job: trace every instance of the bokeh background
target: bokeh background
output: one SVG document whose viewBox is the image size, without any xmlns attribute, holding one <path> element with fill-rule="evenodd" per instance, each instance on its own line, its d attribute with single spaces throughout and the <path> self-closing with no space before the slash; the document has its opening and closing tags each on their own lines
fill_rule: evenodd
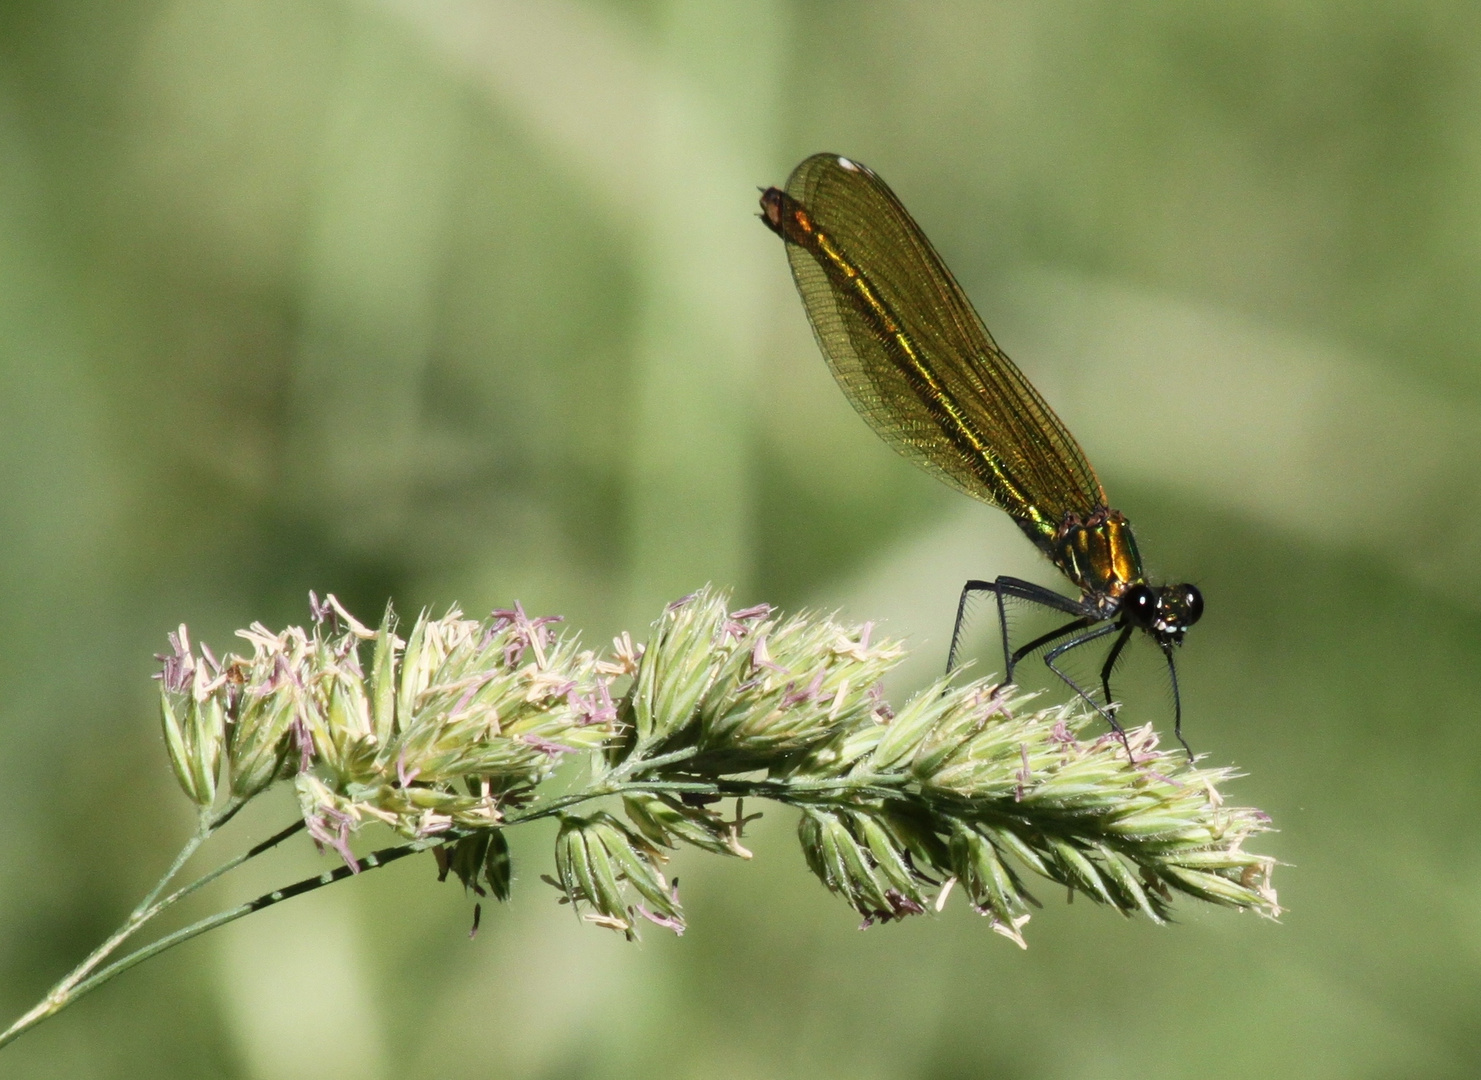
<svg viewBox="0 0 1481 1080">
<path fill-rule="evenodd" d="M 1188 730 L 1196 748 L 1247 773 L 1231 793 L 1274 814 L 1283 923 L 1183 905 L 1181 924 L 1162 929 L 1049 895 L 1022 953 L 965 910 L 867 931 L 805 871 L 785 812 L 758 823 L 753 863 L 680 856 L 690 933 L 631 944 L 573 921 L 544 884 L 551 834 L 538 825 L 516 840 L 517 894 L 468 941 L 471 902 L 418 859 L 271 910 L 139 967 L 3 1052 L 0 1074 L 22 1077 L 1026 1077 L 1474 1077 L 1481 1063 L 1481 98 L 1481 8 L 1458 0 L 1002 2 L 755 0 L 11 0 L 0 11 L 0 1001 L 16 1015 L 122 919 L 191 828 L 156 733 L 151 657 L 179 621 L 220 650 L 238 625 L 302 622 L 312 587 L 373 618 L 383 603 L 559 611 L 596 644 L 707 580 L 732 585 L 738 601 L 835 607 L 906 637 L 916 652 L 894 685 L 901 695 L 936 674 L 961 580 L 1007 572 L 1056 581 L 1003 515 L 959 497 L 891 453 L 850 410 L 816 352 L 777 241 L 754 220 L 756 190 L 823 148 L 859 158 L 887 177 L 953 266 L 994 332 L 1076 432 L 1159 577 L 1198 581 L 1210 608 L 1180 657 Z M 299 848 L 205 897 L 195 915 L 331 864 Z M 231 849 L 290 820 L 284 798 L 237 823 Z M 1168 703 L 1151 681 L 1128 708 L 1166 725 Z"/>
</svg>

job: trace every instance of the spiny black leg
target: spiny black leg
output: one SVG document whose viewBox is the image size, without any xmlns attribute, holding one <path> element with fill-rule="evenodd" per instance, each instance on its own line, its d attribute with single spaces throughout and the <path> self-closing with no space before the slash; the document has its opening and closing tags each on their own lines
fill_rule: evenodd
<svg viewBox="0 0 1481 1080">
<path fill-rule="evenodd" d="M 1164 646 L 1163 651 L 1167 661 L 1173 689 L 1175 712 L 1175 736 L 1184 748 L 1188 756 L 1190 763 L 1195 760 L 1193 751 L 1181 734 L 1181 704 L 1176 669 L 1171 646 Z"/>
<path fill-rule="evenodd" d="M 1101 677 L 1106 703 L 1109 707 L 1113 700 L 1109 680 L 1120 653 L 1131 636 L 1133 627 L 1127 623 L 1110 650 L 1101 672 Z"/>
<path fill-rule="evenodd" d="M 1004 656 L 1004 671 L 1002 680 L 1004 684 L 1012 684 L 1014 669 L 1016 662 L 1011 652 L 1004 594 L 1001 588 L 995 588 L 994 592 L 1000 627 L 1000 639 Z"/>
<path fill-rule="evenodd" d="M 1111 712 L 1096 702 L 1092 696 L 1053 662 L 1060 656 L 1071 650 L 1115 632 L 1121 628 L 1119 624 L 1109 623 L 1054 647 L 1045 654 L 1045 663 L 1059 678 L 1069 686 L 1104 719 L 1121 739 L 1131 761 L 1135 763 L 1128 739 L 1122 727 Z"/>
<path fill-rule="evenodd" d="M 965 584 L 960 598 L 948 655 L 947 674 L 954 670 L 969 596 L 978 592 L 992 592 L 996 597 L 1005 664 L 1004 682 L 1011 682 L 1014 667 L 1024 650 L 1014 653 L 1010 647 L 1005 604 L 1005 598 L 1011 597 L 1024 600 L 1047 608 L 1082 617 L 1089 615 L 1083 602 L 1062 595 L 1042 586 L 1013 577 L 1003 576 L 992 582 L 971 579 Z"/>
<path fill-rule="evenodd" d="M 948 675 L 955 669 L 957 654 L 969 597 L 972 593 L 988 591 L 998 593 L 993 583 L 973 579 L 966 582 L 960 596 L 949 649 L 946 670 Z M 998 604 L 1001 612 L 1002 601 L 999 593 Z M 1006 628 L 1004 628 L 1004 640 L 1006 646 Z"/>
<path fill-rule="evenodd" d="M 1053 590 L 1037 584 L 1008 576 L 1003 576 L 996 579 L 990 587 L 1001 595 L 1009 596 L 1025 600 L 1055 610 L 1074 615 L 1094 615 L 1094 610 L 1081 600 L 1065 596 Z"/>
<path fill-rule="evenodd" d="M 1093 625 L 1100 620 L 1088 616 L 1080 618 L 1042 635 L 1013 651 L 1010 660 L 1010 668 L 1015 667 L 1025 657 L 1052 641 Z"/>
</svg>

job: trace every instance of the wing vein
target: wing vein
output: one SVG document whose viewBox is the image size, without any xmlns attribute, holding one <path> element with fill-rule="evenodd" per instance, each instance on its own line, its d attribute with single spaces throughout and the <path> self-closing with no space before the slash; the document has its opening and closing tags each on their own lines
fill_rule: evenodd
<svg viewBox="0 0 1481 1080">
<path fill-rule="evenodd" d="M 1075 439 L 1009 358 L 997 347 L 964 292 L 898 199 L 871 170 L 822 153 L 799 164 L 786 185 L 788 219 L 778 228 L 788 240 L 789 261 L 816 336 L 834 375 L 855 408 L 888 443 L 961 491 L 1005 510 L 1045 544 L 1069 514 L 1089 515 L 1107 502 L 1099 482 Z"/>
</svg>

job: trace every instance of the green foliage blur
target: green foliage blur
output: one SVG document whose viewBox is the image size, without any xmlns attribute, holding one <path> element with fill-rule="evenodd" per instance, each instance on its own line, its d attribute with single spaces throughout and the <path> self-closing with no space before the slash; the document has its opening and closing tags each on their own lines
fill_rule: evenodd
<svg viewBox="0 0 1481 1080">
<path fill-rule="evenodd" d="M 221 652 L 237 626 L 305 621 L 310 587 L 374 621 L 385 603 L 563 613 L 595 646 L 708 580 L 735 588 L 736 601 L 833 607 L 907 637 L 916 654 L 891 690 L 902 695 L 938 672 L 960 582 L 1006 572 L 1057 582 L 1003 515 L 958 496 L 891 453 L 850 410 L 813 345 L 777 239 L 754 221 L 756 192 L 818 149 L 855 156 L 885 176 L 944 254 L 997 336 L 1077 434 L 1159 578 L 1198 582 L 1209 609 L 1179 657 L 1187 731 L 1195 749 L 1247 771 L 1234 796 L 1273 814 L 1283 924 L 1180 904 L 1182 924 L 1162 929 L 1044 894 L 1022 954 L 955 902 L 944 915 L 869 930 L 807 874 L 783 811 L 757 823 L 751 864 L 686 853 L 677 862 L 691 932 L 632 945 L 573 920 L 546 884 L 554 827 L 514 836 L 515 892 L 468 941 L 472 902 L 419 858 L 270 910 L 134 970 L 2 1052 L 0 1074 L 21 1077 L 834 1077 L 965 1078 L 1474 1077 L 1481 1069 L 1481 695 L 1481 8 L 1452 0 L 1060 3 L 789 0 L 15 0 L 0 7 L 0 641 L 0 1005 L 18 1015 L 124 917 L 192 828 L 156 730 L 152 657 L 178 622 Z M 194 916 L 334 864 L 300 846 L 208 891 Z M 1166 689 L 1137 650 L 1127 718 L 1171 724 Z M 287 797 L 234 824 L 228 852 L 292 819 Z M 976 671 L 995 669 L 990 635 L 979 625 Z"/>
</svg>

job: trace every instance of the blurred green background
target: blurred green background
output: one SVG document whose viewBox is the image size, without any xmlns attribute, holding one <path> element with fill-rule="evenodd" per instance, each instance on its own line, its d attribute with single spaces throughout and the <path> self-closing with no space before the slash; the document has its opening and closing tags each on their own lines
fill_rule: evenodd
<svg viewBox="0 0 1481 1080">
<path fill-rule="evenodd" d="M 15 0 L 0 7 L 0 751 L 6 777 L 0 847 L 0 1005 L 17 1015 L 124 917 L 191 828 L 156 733 L 151 657 L 179 621 L 221 650 L 237 625 L 304 621 L 308 589 L 331 590 L 368 618 L 385 602 L 561 612 L 595 644 L 709 579 L 735 587 L 737 601 L 839 607 L 911 641 L 897 694 L 936 674 L 961 580 L 1007 572 L 1056 581 L 1003 514 L 964 500 L 891 453 L 851 411 L 816 353 L 778 241 L 754 220 L 756 190 L 823 148 L 860 158 L 886 177 L 943 252 L 998 337 L 1076 432 L 1159 577 L 1199 582 L 1210 607 L 1180 657 L 1188 730 L 1196 748 L 1248 772 L 1231 793 L 1274 814 L 1283 924 L 1183 905 L 1181 924 L 1161 929 L 1047 894 L 1023 954 L 963 909 L 868 931 L 805 871 L 785 812 L 759 823 L 752 864 L 680 856 L 690 933 L 630 944 L 574 922 L 536 875 L 549 869 L 549 830 L 517 838 L 517 894 L 469 942 L 470 903 L 420 859 L 281 906 L 140 967 L 2 1052 L 0 1074 L 29 1077 L 1075 1077 L 1472 1077 L 1481 1072 L 1481 489 L 1481 9 L 1464 2 L 982 3 L 641 0 Z M 196 915 L 332 863 L 297 849 L 203 899 Z M 238 823 L 229 850 L 291 818 L 283 798 Z M 1154 687 L 1127 717 L 1169 721 Z"/>
</svg>

